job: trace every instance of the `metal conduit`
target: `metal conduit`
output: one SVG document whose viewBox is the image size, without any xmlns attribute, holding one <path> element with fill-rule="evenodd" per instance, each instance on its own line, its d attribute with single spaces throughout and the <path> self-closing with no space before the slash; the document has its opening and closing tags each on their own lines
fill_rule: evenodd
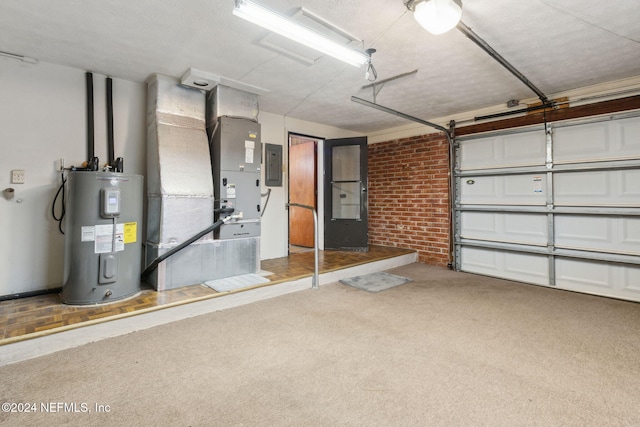
<svg viewBox="0 0 640 427">
<path fill-rule="evenodd" d="M 485 41 L 461 21 L 457 24 L 457 29 L 498 62 L 534 92 L 544 104 L 550 103 L 550 101 L 545 94 L 530 81 L 520 72 L 497 52 Z"/>
<path fill-rule="evenodd" d="M 404 118 L 408 120 L 420 123 L 437 129 L 445 133 L 449 137 L 449 131 L 444 127 L 437 124 L 426 121 L 406 114 L 381 105 L 376 103 L 371 102 L 354 96 L 352 96 L 351 101 L 367 106 L 371 107 L 384 112 Z"/>
<path fill-rule="evenodd" d="M 315 259 L 314 274 L 312 278 L 312 289 L 319 289 L 319 259 L 318 236 L 318 222 L 317 213 L 314 207 L 309 206 L 295 203 L 287 203 L 286 207 L 298 207 L 308 209 L 313 212 L 314 224 L 314 252 L 315 250 L 314 259 Z"/>
</svg>

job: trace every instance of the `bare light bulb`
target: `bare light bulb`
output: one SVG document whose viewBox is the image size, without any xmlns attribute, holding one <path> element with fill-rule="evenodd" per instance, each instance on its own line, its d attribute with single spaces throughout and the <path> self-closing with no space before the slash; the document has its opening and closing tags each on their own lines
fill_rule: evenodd
<svg viewBox="0 0 640 427">
<path fill-rule="evenodd" d="M 423 28 L 435 35 L 443 34 L 456 26 L 460 20 L 462 13 L 462 9 L 460 4 L 453 0 L 426 0 L 415 4 L 414 17 Z"/>
</svg>

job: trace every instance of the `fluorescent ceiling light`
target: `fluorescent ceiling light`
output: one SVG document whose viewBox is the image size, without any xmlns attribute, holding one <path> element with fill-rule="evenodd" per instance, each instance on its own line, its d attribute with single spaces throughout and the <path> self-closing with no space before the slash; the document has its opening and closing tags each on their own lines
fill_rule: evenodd
<svg viewBox="0 0 640 427">
<path fill-rule="evenodd" d="M 462 4 L 460 0 L 421 0 L 423 1 L 413 2 L 414 17 L 422 27 L 431 33 L 437 35 L 442 34 L 450 30 L 456 26 L 460 20 L 462 12 Z"/>
<path fill-rule="evenodd" d="M 249 0 L 236 0 L 235 7 L 232 13 L 237 16 L 273 32 L 340 60 L 356 67 L 362 66 L 368 62 L 369 57 L 366 53 L 357 51 L 347 46 L 334 41 L 319 33 L 299 23 L 292 20 L 288 17 L 275 12 Z"/>
</svg>

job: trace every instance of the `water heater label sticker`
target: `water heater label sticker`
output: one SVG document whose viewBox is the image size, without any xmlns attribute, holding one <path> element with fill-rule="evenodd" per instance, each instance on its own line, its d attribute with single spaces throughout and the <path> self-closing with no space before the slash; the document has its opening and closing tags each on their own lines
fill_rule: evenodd
<svg viewBox="0 0 640 427">
<path fill-rule="evenodd" d="M 112 252 L 113 232 L 113 224 L 104 224 L 102 225 L 95 225 L 95 246 L 94 253 L 108 253 Z M 122 251 L 124 250 L 124 224 L 117 224 L 116 228 L 115 243 L 115 252 Z"/>
<path fill-rule="evenodd" d="M 81 241 L 83 242 L 87 242 L 94 241 L 95 239 L 94 226 L 82 226 L 81 229 Z"/>
<path fill-rule="evenodd" d="M 131 243 L 135 243 L 137 239 L 137 223 L 135 222 L 124 223 L 124 243 L 127 244 Z"/>
<path fill-rule="evenodd" d="M 115 252 L 124 251 L 124 224 L 117 224 L 116 230 L 115 243 Z"/>
</svg>

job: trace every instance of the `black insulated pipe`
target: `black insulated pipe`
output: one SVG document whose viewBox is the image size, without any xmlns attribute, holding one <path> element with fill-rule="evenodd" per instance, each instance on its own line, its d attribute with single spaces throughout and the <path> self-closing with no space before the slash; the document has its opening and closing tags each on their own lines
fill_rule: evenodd
<svg viewBox="0 0 640 427">
<path fill-rule="evenodd" d="M 88 147 L 87 156 L 88 154 L 87 160 L 88 164 L 92 162 L 95 156 L 94 129 L 94 106 L 93 83 L 93 76 L 91 72 L 86 72 L 86 92 L 87 114 L 87 149 Z"/>
<path fill-rule="evenodd" d="M 141 275 L 141 278 L 144 280 L 157 268 L 158 264 L 173 255 L 185 248 L 197 240 L 220 227 L 225 221 L 221 219 L 216 222 L 206 229 L 193 236 L 179 245 L 173 248 L 164 254 L 154 259 L 152 263 L 145 269 Z"/>
<path fill-rule="evenodd" d="M 113 168 L 115 165 L 114 135 L 113 112 L 113 107 L 112 80 L 109 76 L 106 79 L 106 95 L 107 117 L 107 134 L 108 156 L 108 165 Z"/>
</svg>

